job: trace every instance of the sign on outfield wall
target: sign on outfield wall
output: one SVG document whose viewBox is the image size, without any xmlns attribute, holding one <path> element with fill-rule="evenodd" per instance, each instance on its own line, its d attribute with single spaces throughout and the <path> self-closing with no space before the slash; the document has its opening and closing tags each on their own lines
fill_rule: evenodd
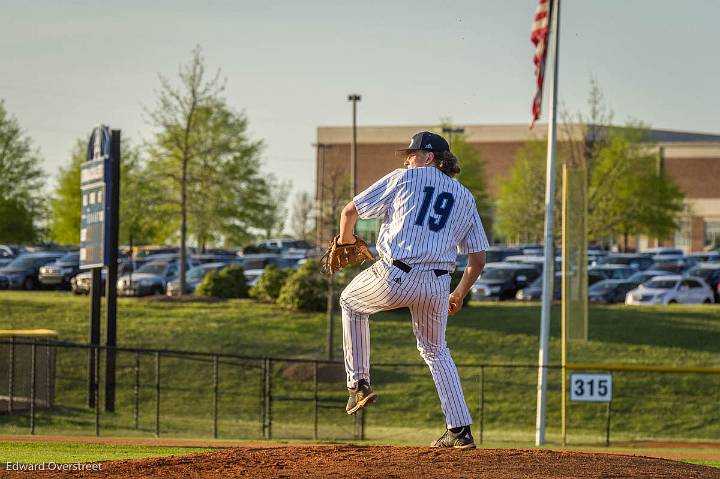
<svg viewBox="0 0 720 479">
<path fill-rule="evenodd" d="M 569 398 L 573 401 L 592 402 L 610 402 L 612 399 L 612 378 L 611 374 L 571 374 L 570 390 L 571 394 Z"/>
</svg>

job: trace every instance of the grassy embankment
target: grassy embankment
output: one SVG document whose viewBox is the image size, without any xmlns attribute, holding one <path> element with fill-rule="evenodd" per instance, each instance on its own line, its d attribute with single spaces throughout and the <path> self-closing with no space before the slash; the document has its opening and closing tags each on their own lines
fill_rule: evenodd
<svg viewBox="0 0 720 479">
<path fill-rule="evenodd" d="M 246 300 L 211 303 L 172 303 L 132 299 L 119 300 L 118 343 L 123 346 L 231 353 L 253 356 L 277 356 L 312 359 L 324 357 L 324 314 L 300 314 Z M 570 344 L 570 361 L 720 367 L 720 310 L 717 306 L 636 308 L 615 306 L 591 308 L 589 342 Z M 612 440 L 652 439 L 720 440 L 720 377 L 694 374 L 615 373 L 612 427 Z M 372 363 L 376 364 L 402 362 L 418 367 L 374 367 L 372 380 L 380 399 L 367 414 L 367 439 L 421 445 L 441 431 L 443 422 L 431 377 L 417 353 L 407 311 L 376 315 L 371 322 Z M 450 320 L 447 338 L 457 364 L 530 364 L 538 360 L 539 304 L 499 304 L 472 304 Z M 161 363 L 161 436 L 208 437 L 212 434 L 212 363 L 163 356 Z M 491 441 L 532 441 L 534 427 L 536 368 L 484 368 L 484 439 Z M 48 328 L 57 330 L 61 340 L 86 342 L 88 326 L 88 298 L 61 293 L 0 292 L 0 328 Z M 56 407 L 51 411 L 37 411 L 37 434 L 94 435 L 94 412 L 85 408 L 87 355 L 82 350 L 61 350 L 57 356 Z M 219 434 L 221 438 L 255 438 L 260 435 L 259 414 L 260 369 L 237 363 L 220 365 Z M 101 435 L 152 436 L 155 425 L 154 357 L 142 355 L 139 426 L 133 424 L 135 354 L 118 355 L 118 384 L 116 413 L 101 413 Z M 312 369 L 275 363 L 273 370 L 273 437 L 312 438 Z M 345 394 L 341 367 L 332 372 L 320 371 L 319 437 L 329 439 L 351 438 L 354 422 L 343 413 Z M 569 441 L 576 444 L 604 443 L 605 405 L 572 403 L 569 412 Z M 554 370 L 549 373 L 548 436 L 553 442 L 559 439 L 560 373 Z M 460 367 L 464 390 L 475 419 L 475 435 L 479 428 L 480 368 Z M 27 414 L 0 415 L 0 433 L 26 433 L 29 425 Z M 554 310 L 550 346 L 551 363 L 559 363 L 559 310 Z M 335 339 L 336 351 L 342 352 L 338 315 Z"/>
</svg>

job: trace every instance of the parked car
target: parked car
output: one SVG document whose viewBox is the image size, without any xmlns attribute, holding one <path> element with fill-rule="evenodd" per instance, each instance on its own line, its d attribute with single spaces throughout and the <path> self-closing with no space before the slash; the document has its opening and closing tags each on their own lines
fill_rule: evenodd
<svg viewBox="0 0 720 479">
<path fill-rule="evenodd" d="M 683 254 L 658 254 L 660 255 L 655 255 L 651 257 L 655 263 L 671 262 L 675 260 L 682 260 L 686 262 L 689 262 L 683 258 L 685 258 Z"/>
<path fill-rule="evenodd" d="M 203 279 L 209 272 L 222 270 L 230 264 L 229 262 L 215 262 L 211 263 L 205 263 L 194 267 L 187 271 L 185 289 L 185 294 L 192 294 Z M 171 296 L 180 296 L 180 281 L 179 277 L 167 283 L 166 291 L 166 295 Z"/>
<path fill-rule="evenodd" d="M 644 270 L 650 268 L 654 261 L 651 257 L 642 254 L 622 253 L 614 253 L 599 259 L 598 261 L 598 265 L 617 265 L 626 266 L 636 270 Z"/>
<path fill-rule="evenodd" d="M 526 301 L 540 301 L 542 298 L 543 276 L 541 275 L 529 286 L 521 290 L 516 293 L 516 299 Z M 561 282 L 562 272 L 555 272 L 555 280 L 553 288 L 553 300 L 560 300 L 562 296 L 562 280 Z M 588 272 L 588 285 L 592 285 L 597 282 L 605 279 L 605 276 L 594 272 Z"/>
<path fill-rule="evenodd" d="M 720 262 L 720 252 L 714 251 L 709 251 L 705 252 L 691 253 L 685 257 L 693 259 L 696 264 L 702 262 Z"/>
<path fill-rule="evenodd" d="M 175 279 L 179 273 L 179 261 L 154 261 L 147 263 L 131 274 L 119 276 L 117 283 L 117 291 L 119 296 L 141 296 L 165 294 L 167 283 Z M 193 265 L 188 263 L 187 270 L 191 269 Z"/>
<path fill-rule="evenodd" d="M 618 264 L 601 264 L 603 265 L 592 266 L 588 268 L 588 272 L 592 272 L 604 275 L 608 279 L 627 279 L 638 270 L 631 267 L 625 266 Z"/>
<path fill-rule="evenodd" d="M 59 251 L 43 251 L 45 252 L 27 253 L 22 254 L 0 269 L 0 276 L 5 276 L 8 289 L 19 289 L 32 290 L 37 289 L 40 285 L 38 277 L 40 268 L 45 265 L 52 262 L 65 255 L 65 252 Z"/>
<path fill-rule="evenodd" d="M 42 285 L 49 288 L 55 288 L 70 289 L 70 280 L 80 271 L 79 266 L 79 252 L 69 252 L 52 263 L 47 264 L 39 269 L 39 280 Z"/>
<path fill-rule="evenodd" d="M 257 283 L 264 273 L 264 269 L 250 269 L 244 271 L 244 274 L 248 288 L 256 286 Z"/>
<path fill-rule="evenodd" d="M 639 271 L 630 276 L 627 280 L 634 281 L 638 284 L 641 284 L 651 279 L 656 276 L 672 275 L 673 273 L 672 271 L 664 270 L 648 269 L 650 270 Z"/>
<path fill-rule="evenodd" d="M 281 255 L 276 253 L 255 253 L 253 254 L 245 254 L 243 257 L 243 268 L 246 270 L 261 269 L 270 264 L 277 265 L 280 261 Z"/>
<path fill-rule="evenodd" d="M 261 241 L 255 245 L 247 248 L 243 252 L 244 254 L 267 253 L 276 253 L 280 254 L 289 252 L 292 253 L 304 253 L 313 247 L 310 244 L 303 240 L 287 239 L 269 239 Z"/>
<path fill-rule="evenodd" d="M 683 256 L 685 252 L 681 249 L 673 247 L 656 247 L 654 248 L 649 248 L 641 251 L 638 253 L 648 256 L 664 255 Z"/>
<path fill-rule="evenodd" d="M 18 249 L 8 245 L 0 245 L 0 268 L 8 264 L 16 258 L 18 254 Z"/>
<path fill-rule="evenodd" d="M 278 260 L 276 264 L 277 267 L 283 269 L 290 269 L 295 270 L 300 267 L 300 261 L 306 258 L 304 255 L 293 254 L 291 255 L 282 255 Z"/>
<path fill-rule="evenodd" d="M 513 256 L 522 255 L 522 249 L 518 248 L 511 247 L 491 246 L 486 251 L 486 263 L 502 262 L 509 256 Z"/>
<path fill-rule="evenodd" d="M 190 259 L 193 264 L 200 265 L 208 263 L 213 263 L 220 262 L 228 264 L 233 262 L 238 264 L 242 264 L 242 258 L 237 256 L 235 253 L 229 254 L 206 253 L 204 254 L 195 254 L 190 256 Z"/>
<path fill-rule="evenodd" d="M 518 290 L 515 296 L 515 299 L 523 301 L 540 301 L 542 298 L 542 293 L 544 281 L 543 280 L 543 275 L 540 275 L 537 279 L 528 286 L 522 289 Z M 553 300 L 560 300 L 562 295 L 561 284 L 562 274 L 556 271 L 553 286 Z"/>
<path fill-rule="evenodd" d="M 702 278 L 710 287 L 714 293 L 714 300 L 716 303 L 720 302 L 720 262 L 716 262 L 714 263 L 701 263 L 688 270 L 688 275 Z"/>
<path fill-rule="evenodd" d="M 626 296 L 625 303 L 631 305 L 664 304 L 671 304 L 680 303 L 691 304 L 710 303 L 714 302 L 714 296 L 713 292 L 710 288 L 701 278 L 695 277 L 689 277 L 678 275 L 668 275 L 666 276 L 658 276 L 640 285 L 639 287 L 628 292 Z"/>
<path fill-rule="evenodd" d="M 665 270 L 670 271 L 675 274 L 681 274 L 687 271 L 693 265 L 683 257 L 675 257 L 673 258 L 667 258 L 654 262 L 651 269 Z"/>
<path fill-rule="evenodd" d="M 537 279 L 540 274 L 536 268 L 530 265 L 518 263 L 499 262 L 501 263 L 488 263 L 481 275 L 471 288 L 471 299 L 480 300 L 502 300 L 515 298 L 517 291 L 527 286 Z"/>
<path fill-rule="evenodd" d="M 532 243 L 530 244 L 525 244 L 519 245 L 521 252 L 520 254 L 525 255 L 544 256 L 544 247 L 542 244 Z"/>
<path fill-rule="evenodd" d="M 609 252 L 601 249 L 595 248 L 591 248 L 587 250 L 588 264 L 591 265 L 598 264 L 601 260 L 609 255 Z"/>
<path fill-rule="evenodd" d="M 628 279 L 624 280 L 619 280 L 608 279 L 597 282 L 588 289 L 588 301 L 591 303 L 602 303 L 609 304 L 625 302 L 625 299 L 628 292 L 638 287 L 639 283 L 633 280 Z"/>
<path fill-rule="evenodd" d="M 71 291 L 75 294 L 79 295 L 84 294 L 86 295 L 90 293 L 92 280 L 92 270 L 84 270 L 71 278 L 70 283 Z M 118 276 L 120 276 L 131 273 L 133 270 L 133 263 L 126 260 L 120 260 L 118 267 Z M 103 268 L 101 272 L 101 291 L 104 296 L 105 290 L 106 272 L 106 268 Z"/>
<path fill-rule="evenodd" d="M 503 262 L 524 264 L 525 265 L 532 266 L 540 273 L 542 273 L 544 266 L 544 256 L 524 255 L 514 255 L 512 256 L 508 256 Z M 555 271 L 559 271 L 561 264 L 561 258 L 556 256 L 555 261 Z"/>
</svg>

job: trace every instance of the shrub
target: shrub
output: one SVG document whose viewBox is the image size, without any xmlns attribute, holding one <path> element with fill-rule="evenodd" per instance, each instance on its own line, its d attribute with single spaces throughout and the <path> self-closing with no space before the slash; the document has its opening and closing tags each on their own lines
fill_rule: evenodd
<svg viewBox="0 0 720 479">
<path fill-rule="evenodd" d="M 250 296 L 259 300 L 273 303 L 277 301 L 282 287 L 288 278 L 289 272 L 274 265 L 268 265 L 264 268 L 264 272 L 254 287 L 250 289 Z"/>
<path fill-rule="evenodd" d="M 280 291 L 277 303 L 290 308 L 302 311 L 325 311 L 327 307 L 327 297 L 328 277 L 324 276 L 321 272 L 319 260 L 313 259 L 308 261 L 297 270 L 290 274 Z"/>
<path fill-rule="evenodd" d="M 243 269 L 240 265 L 232 265 L 219 271 L 212 271 L 206 275 L 196 289 L 195 295 L 202 297 L 231 298 L 248 298 L 248 290 Z"/>
</svg>

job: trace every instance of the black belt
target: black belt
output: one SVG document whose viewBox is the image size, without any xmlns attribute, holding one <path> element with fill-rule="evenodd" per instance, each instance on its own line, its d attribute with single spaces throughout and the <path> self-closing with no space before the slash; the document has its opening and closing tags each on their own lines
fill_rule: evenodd
<svg viewBox="0 0 720 479">
<path fill-rule="evenodd" d="M 403 262 L 399 260 L 392 260 L 392 265 L 400 269 L 406 273 L 409 273 L 412 269 L 412 267 Z M 440 269 L 434 269 L 433 271 L 436 276 L 439 277 L 449 273 L 449 271 Z"/>
</svg>

